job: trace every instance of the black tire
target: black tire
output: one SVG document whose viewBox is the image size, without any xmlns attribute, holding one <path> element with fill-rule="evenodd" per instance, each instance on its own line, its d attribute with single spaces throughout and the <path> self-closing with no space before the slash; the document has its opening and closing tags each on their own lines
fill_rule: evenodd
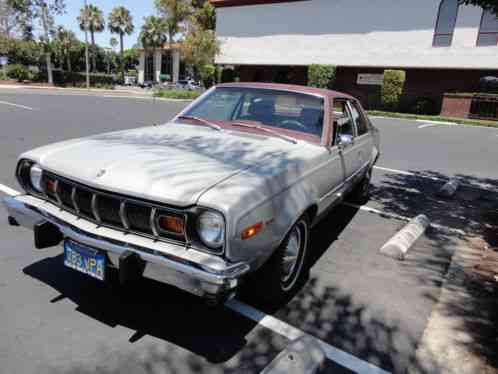
<svg viewBox="0 0 498 374">
<path fill-rule="evenodd" d="M 355 203 L 361 204 L 365 204 L 369 200 L 370 194 L 370 189 L 372 172 L 372 168 L 370 167 L 365 174 L 361 180 L 351 193 L 348 200 Z"/>
<path fill-rule="evenodd" d="M 281 244 L 266 263 L 254 274 L 254 283 L 250 286 L 254 296 L 273 306 L 278 306 L 290 300 L 301 286 L 307 274 L 306 259 L 309 246 L 310 227 L 308 216 L 302 215 L 289 231 Z M 296 260 L 294 266 L 289 266 L 287 259 L 293 256 L 288 256 L 291 248 L 297 241 L 299 249 L 296 255 Z"/>
</svg>

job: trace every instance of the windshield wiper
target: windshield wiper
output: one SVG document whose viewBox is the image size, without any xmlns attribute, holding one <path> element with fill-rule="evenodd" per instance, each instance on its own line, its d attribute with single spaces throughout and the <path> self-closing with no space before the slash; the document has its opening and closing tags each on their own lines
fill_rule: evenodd
<svg viewBox="0 0 498 374">
<path fill-rule="evenodd" d="M 260 125 L 255 125 L 238 122 L 232 122 L 231 125 L 234 126 L 244 127 L 249 128 L 256 129 L 269 133 L 273 135 L 289 142 L 293 144 L 297 144 L 298 142 L 296 139 L 289 136 L 283 135 L 279 133 L 278 132 L 267 128 Z"/>
<path fill-rule="evenodd" d="M 215 124 L 203 118 L 195 116 L 181 115 L 183 116 L 179 116 L 178 119 L 183 119 L 196 121 L 209 127 L 213 129 L 218 131 L 222 131 L 222 130 L 221 126 Z"/>
</svg>

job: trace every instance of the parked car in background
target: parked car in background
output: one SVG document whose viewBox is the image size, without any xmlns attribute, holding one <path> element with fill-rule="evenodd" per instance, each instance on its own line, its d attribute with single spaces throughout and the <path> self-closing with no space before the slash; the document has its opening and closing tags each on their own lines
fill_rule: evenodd
<svg viewBox="0 0 498 374">
<path fill-rule="evenodd" d="M 188 79 L 184 80 L 178 80 L 178 82 L 176 84 L 176 88 L 181 89 L 190 90 L 188 91 L 200 90 L 201 88 L 200 84 L 193 80 Z"/>
<path fill-rule="evenodd" d="M 44 248 L 63 243 L 65 265 L 101 280 L 116 270 L 122 283 L 145 277 L 160 280 L 212 301 L 220 302 L 234 296 L 243 282 L 257 291 L 258 296 L 273 303 L 284 301 L 296 291 L 306 273 L 305 260 L 312 250 L 310 243 L 311 228 L 347 196 L 363 202 L 368 196 L 372 168 L 379 156 L 379 134 L 356 99 L 344 93 L 300 86 L 256 83 L 231 83 L 211 88 L 166 124 L 75 139 L 31 150 L 21 155 L 15 173 L 25 193 L 4 199 L 11 225 L 21 225 L 34 230 L 35 247 Z"/>
</svg>

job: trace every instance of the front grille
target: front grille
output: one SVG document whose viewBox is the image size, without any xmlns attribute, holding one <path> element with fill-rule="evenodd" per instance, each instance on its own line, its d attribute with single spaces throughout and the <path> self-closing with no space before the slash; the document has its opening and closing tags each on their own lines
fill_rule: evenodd
<svg viewBox="0 0 498 374">
<path fill-rule="evenodd" d="M 48 172 L 43 172 L 42 181 L 46 198 L 59 206 L 62 210 L 67 210 L 100 225 L 117 229 L 123 231 L 136 233 L 159 240 L 168 239 L 183 243 L 187 241 L 185 235 L 180 235 L 157 230 L 156 223 L 156 209 L 162 213 L 171 211 L 171 214 L 176 216 L 180 215 L 186 218 L 185 214 L 175 209 L 140 201 L 130 197 L 122 196 L 118 194 L 98 190 L 67 179 Z"/>
</svg>

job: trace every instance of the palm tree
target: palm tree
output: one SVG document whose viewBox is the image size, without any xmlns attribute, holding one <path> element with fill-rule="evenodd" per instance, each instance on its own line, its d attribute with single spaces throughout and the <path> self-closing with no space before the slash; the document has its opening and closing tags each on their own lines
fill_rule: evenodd
<svg viewBox="0 0 498 374">
<path fill-rule="evenodd" d="M 95 33 L 102 32 L 105 28 L 105 22 L 102 11 L 95 5 L 90 4 L 85 7 L 81 8 L 78 18 L 79 25 L 81 30 L 90 32 L 92 48 L 92 71 L 96 71 L 96 58 Z"/>
<path fill-rule="evenodd" d="M 59 47 L 62 55 L 66 58 L 67 67 L 67 71 L 72 72 L 71 59 L 71 51 L 72 53 L 79 42 L 74 32 L 66 29 L 61 26 L 59 26 L 56 33 L 55 40 Z"/>
<path fill-rule="evenodd" d="M 187 19 L 192 12 L 190 2 L 186 0 L 155 0 L 155 6 L 161 15 L 163 16 L 167 26 L 169 42 L 171 45 L 176 34 L 182 31 L 182 25 Z"/>
<path fill-rule="evenodd" d="M 144 24 L 143 24 L 139 38 L 142 44 L 144 49 L 152 49 L 152 55 L 155 57 L 155 53 L 156 49 L 162 47 L 167 41 L 166 33 L 168 28 L 166 22 L 160 17 L 153 16 L 149 16 L 144 18 Z M 154 57 L 152 61 L 156 61 Z"/>
<path fill-rule="evenodd" d="M 134 27 L 133 23 L 133 19 L 128 9 L 122 6 L 118 6 L 112 10 L 108 18 L 108 27 L 111 33 L 119 34 L 120 40 L 120 48 L 121 70 L 122 80 L 124 83 L 124 43 L 123 39 L 125 34 L 129 35 L 133 33 Z"/>
</svg>

